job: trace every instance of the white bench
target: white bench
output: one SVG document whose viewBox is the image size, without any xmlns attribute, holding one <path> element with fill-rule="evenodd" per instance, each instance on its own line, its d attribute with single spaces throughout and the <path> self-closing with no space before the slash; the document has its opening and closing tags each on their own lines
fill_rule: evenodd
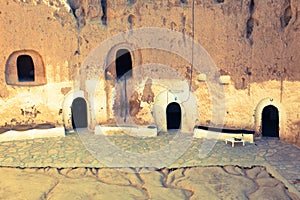
<svg viewBox="0 0 300 200">
<path fill-rule="evenodd" d="M 242 143 L 244 147 L 245 145 L 245 140 L 241 139 L 237 140 L 234 139 L 236 138 L 227 138 L 226 140 L 225 138 L 225 143 L 228 144 L 228 142 L 231 142 L 232 147 L 234 147 L 235 143 Z"/>
</svg>

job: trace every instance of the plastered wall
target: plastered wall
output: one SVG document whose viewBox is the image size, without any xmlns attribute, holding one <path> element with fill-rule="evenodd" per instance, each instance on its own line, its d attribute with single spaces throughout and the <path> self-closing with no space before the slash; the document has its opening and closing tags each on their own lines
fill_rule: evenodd
<svg viewBox="0 0 300 200">
<path fill-rule="evenodd" d="M 74 0 L 64 1 L 40 1 L 36 0 L 20 1 L 8 1 L 0 1 L 0 16 L 1 34 L 0 64 L 2 71 L 0 78 L 1 126 L 12 126 L 48 123 L 58 126 L 63 125 L 63 102 L 69 92 L 82 90 L 89 106 L 93 106 L 94 113 L 90 114 L 90 124 L 112 124 L 116 118 L 118 93 L 115 80 L 107 80 L 105 72 L 108 62 L 114 69 L 114 52 L 119 48 L 131 48 L 125 39 L 120 45 L 110 47 L 99 55 L 99 62 L 92 65 L 86 65 L 86 60 L 94 49 L 116 34 L 144 27 L 159 27 L 179 32 L 182 36 L 182 46 L 190 36 L 207 51 L 217 68 L 217 76 L 230 75 L 229 83 L 221 86 L 225 96 L 220 104 L 225 111 L 223 120 L 214 122 L 212 109 L 217 103 L 211 97 L 212 89 L 205 80 L 200 82 L 197 78 L 200 73 L 207 73 L 198 69 L 191 74 L 192 66 L 188 61 L 165 52 L 150 50 L 140 50 L 132 52 L 133 68 L 150 63 L 159 63 L 175 69 L 191 87 L 191 91 L 197 100 L 198 114 L 197 120 L 193 124 L 205 125 L 222 123 L 227 128 L 244 128 L 256 130 L 258 137 L 261 133 L 257 129 L 259 114 L 256 110 L 262 100 L 268 98 L 274 99 L 280 109 L 280 119 L 284 125 L 280 125 L 280 139 L 299 144 L 299 114 L 300 106 L 298 89 L 300 73 L 299 61 L 299 2 L 295 0 L 260 1 L 254 0 L 233 1 L 225 0 L 222 4 L 215 1 L 189 0 L 182 4 L 179 0 L 131 1 L 78 1 Z M 36 86 L 14 86 L 6 84 L 5 69 L 8 58 L 14 51 L 30 49 L 39 53 L 43 60 L 47 84 Z M 129 113 L 133 124 L 144 125 L 156 123 L 153 116 L 153 107 L 156 97 L 163 91 L 155 85 L 157 81 L 148 74 L 144 79 L 135 82 L 139 89 L 132 88 L 128 101 L 131 106 Z M 93 81 L 100 82 L 95 89 L 91 85 Z M 91 74 L 97 74 L 94 78 Z"/>
</svg>

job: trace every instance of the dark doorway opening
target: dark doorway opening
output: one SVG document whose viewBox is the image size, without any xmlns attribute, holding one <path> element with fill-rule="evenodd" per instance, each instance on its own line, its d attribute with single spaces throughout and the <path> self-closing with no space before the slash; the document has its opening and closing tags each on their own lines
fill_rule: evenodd
<svg viewBox="0 0 300 200">
<path fill-rule="evenodd" d="M 88 124 L 87 113 L 87 106 L 86 101 L 82 98 L 79 97 L 75 99 L 74 100 L 71 107 L 72 117 L 72 123 L 73 129 L 80 128 L 87 128 Z"/>
<path fill-rule="evenodd" d="M 31 56 L 27 55 L 19 55 L 17 59 L 17 67 L 18 81 L 21 82 L 32 82 L 35 80 L 34 67 L 34 63 Z"/>
<path fill-rule="evenodd" d="M 125 74 L 127 78 L 132 76 L 132 62 L 131 55 L 129 51 L 125 49 L 121 49 L 117 51 L 116 56 L 116 68 L 117 80 L 118 80 L 124 76 Z"/>
<path fill-rule="evenodd" d="M 174 102 L 168 105 L 166 110 L 167 124 L 167 129 L 180 129 L 181 125 L 181 108 L 179 104 Z"/>
<path fill-rule="evenodd" d="M 271 105 L 264 107 L 262 114 L 262 135 L 268 137 L 279 137 L 279 116 L 278 109 L 275 107 Z"/>
</svg>

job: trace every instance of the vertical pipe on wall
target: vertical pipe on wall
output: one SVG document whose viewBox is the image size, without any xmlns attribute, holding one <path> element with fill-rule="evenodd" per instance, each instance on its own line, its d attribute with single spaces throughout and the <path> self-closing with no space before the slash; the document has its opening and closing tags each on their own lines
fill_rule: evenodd
<svg viewBox="0 0 300 200">
<path fill-rule="evenodd" d="M 189 89 L 191 92 L 192 86 L 192 78 L 193 74 L 194 58 L 194 37 L 195 39 L 194 34 L 195 30 L 194 29 L 194 20 L 195 18 L 194 13 L 195 15 L 194 10 L 194 0 L 192 0 L 192 57 L 191 61 L 192 61 L 191 65 L 190 80 L 190 84 Z"/>
<path fill-rule="evenodd" d="M 124 122 L 126 122 L 126 118 L 128 113 L 128 103 L 127 90 L 126 79 L 127 79 L 126 75 L 127 77 L 127 73 L 124 77 L 124 95 L 125 109 L 124 118 Z"/>
</svg>

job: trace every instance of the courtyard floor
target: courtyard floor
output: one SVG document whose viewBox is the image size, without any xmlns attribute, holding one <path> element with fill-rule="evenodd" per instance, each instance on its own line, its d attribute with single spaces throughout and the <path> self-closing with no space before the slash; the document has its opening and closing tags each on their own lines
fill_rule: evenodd
<svg viewBox="0 0 300 200">
<path fill-rule="evenodd" d="M 76 168 L 80 167 L 91 168 L 146 168 L 150 170 L 154 170 L 160 168 L 177 168 L 197 166 L 238 166 L 243 167 L 264 166 L 271 175 L 281 181 L 294 193 L 300 197 L 300 148 L 294 145 L 288 144 L 277 139 L 268 138 L 256 139 L 254 144 L 248 143 L 244 146 L 240 145 L 233 147 L 223 141 L 208 139 L 197 139 L 192 137 L 192 134 L 176 133 L 169 134 L 165 133 L 153 138 L 146 138 L 134 137 L 126 135 L 115 135 L 109 136 L 95 135 L 87 131 L 82 130 L 77 133 L 70 134 L 65 137 L 35 139 L 27 140 L 4 142 L 0 142 L 0 166 L 5 167 L 32 168 Z"/>
</svg>

